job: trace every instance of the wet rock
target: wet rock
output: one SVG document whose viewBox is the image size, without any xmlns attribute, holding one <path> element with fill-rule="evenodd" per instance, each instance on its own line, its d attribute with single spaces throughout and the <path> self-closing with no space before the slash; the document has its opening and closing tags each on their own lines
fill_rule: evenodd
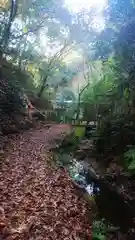
<svg viewBox="0 0 135 240">
<path fill-rule="evenodd" d="M 93 141 L 91 140 L 83 140 L 82 142 L 81 140 L 80 149 L 83 150 L 88 150 L 92 148 L 93 146 Z"/>
<path fill-rule="evenodd" d="M 85 159 L 86 155 L 86 153 L 84 152 L 85 151 L 80 149 L 76 151 L 75 155 L 78 160 L 80 160 Z"/>
</svg>

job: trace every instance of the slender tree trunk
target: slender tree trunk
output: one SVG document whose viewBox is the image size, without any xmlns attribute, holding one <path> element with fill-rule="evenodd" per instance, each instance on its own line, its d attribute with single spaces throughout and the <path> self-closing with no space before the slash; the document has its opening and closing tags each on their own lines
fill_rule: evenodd
<svg viewBox="0 0 135 240">
<path fill-rule="evenodd" d="M 76 120 L 78 120 L 80 113 L 80 107 L 81 103 L 80 102 L 81 98 L 81 94 L 79 94 L 78 101 L 77 109 Z"/>
<path fill-rule="evenodd" d="M 42 84 L 38 94 L 39 99 L 41 97 L 45 89 L 48 85 L 47 83 L 46 85 L 46 83 L 48 76 L 45 76 L 43 80 L 43 84 Z"/>
<path fill-rule="evenodd" d="M 42 95 L 44 91 L 45 86 L 43 85 L 42 85 L 38 94 L 39 99 Z"/>
<path fill-rule="evenodd" d="M 89 82 L 85 85 L 87 86 L 84 86 L 84 87 L 79 94 L 78 99 L 77 111 L 76 120 L 78 120 L 80 113 L 81 99 L 81 97 L 86 88 L 88 87 L 90 83 Z"/>
<path fill-rule="evenodd" d="M 8 22 L 5 27 L 3 36 L 2 40 L 2 44 L 1 44 L 3 47 L 3 54 L 7 48 L 9 42 L 11 27 L 17 12 L 18 2 L 18 0 L 11 0 L 11 7 L 10 14 Z"/>
</svg>

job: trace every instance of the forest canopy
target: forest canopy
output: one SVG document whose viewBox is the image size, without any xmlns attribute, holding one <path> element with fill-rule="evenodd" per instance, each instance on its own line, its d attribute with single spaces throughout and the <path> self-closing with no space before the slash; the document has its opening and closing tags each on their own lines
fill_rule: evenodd
<svg viewBox="0 0 135 240">
<path fill-rule="evenodd" d="M 133 96 L 133 89 L 134 85 L 133 81 L 134 69 L 134 10 L 134 1 L 113 1 L 115 0 L 89 1 L 79 2 L 75 4 L 69 0 L 64 1 L 50 0 L 46 1 L 44 0 L 38 1 L 2 0 L 0 7 L 0 39 L 1 59 L 9 63 L 25 75 L 24 79 L 17 77 L 18 84 L 20 85 L 20 89 L 24 88 L 26 92 L 38 97 L 45 97 L 53 100 L 56 99 L 56 92 L 65 91 L 66 96 L 68 91 L 69 95 L 75 94 L 75 90 L 71 86 L 70 82 L 83 71 L 83 76 L 80 81 L 84 82 L 84 88 L 82 92 L 82 87 L 78 90 L 79 98 L 75 95 L 74 99 L 92 104 L 104 103 L 107 101 L 112 105 L 112 96 L 116 95 L 117 102 L 113 108 L 117 108 L 117 103 L 122 100 L 121 105 L 123 109 L 127 103 L 127 99 L 131 103 Z M 6 71 L 2 70 L 0 76 L 7 78 L 9 77 L 4 75 Z M 101 67 L 95 63 L 100 59 Z M 13 76 L 12 80 L 15 84 Z M 1 65 L 6 63 L 1 62 Z"/>
</svg>

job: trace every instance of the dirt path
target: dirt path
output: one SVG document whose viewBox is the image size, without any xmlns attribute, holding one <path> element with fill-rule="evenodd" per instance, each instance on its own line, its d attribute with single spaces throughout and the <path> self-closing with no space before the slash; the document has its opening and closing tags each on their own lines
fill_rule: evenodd
<svg viewBox="0 0 135 240">
<path fill-rule="evenodd" d="M 6 159 L 1 162 L 0 169 L 0 240 L 8 240 L 12 239 L 19 240 L 56 240 L 54 239 L 68 240 L 91 239 L 91 228 L 87 218 L 87 206 L 83 199 L 76 195 L 76 191 L 66 171 L 61 169 L 55 169 L 51 167 L 47 160 L 51 161 L 48 150 L 63 138 L 65 134 L 70 131 L 70 126 L 66 125 L 55 125 L 48 129 L 44 128 L 40 130 L 32 130 L 19 135 L 20 136 L 14 136 L 12 140 L 12 149 Z"/>
</svg>

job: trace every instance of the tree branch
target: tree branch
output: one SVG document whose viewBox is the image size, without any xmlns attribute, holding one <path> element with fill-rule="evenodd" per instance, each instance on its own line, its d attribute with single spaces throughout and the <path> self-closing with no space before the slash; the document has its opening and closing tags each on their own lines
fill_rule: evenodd
<svg viewBox="0 0 135 240">
<path fill-rule="evenodd" d="M 53 67 L 54 62 L 56 62 L 58 60 L 65 54 L 69 54 L 68 53 L 72 48 L 72 45 L 70 46 L 70 43 L 68 43 L 64 44 L 64 45 L 59 52 L 56 53 L 51 59 L 49 64 L 50 68 L 50 71 Z M 65 51 L 68 46 L 69 46 L 71 47 L 69 48 L 67 53 L 65 52 Z"/>
<path fill-rule="evenodd" d="M 65 55 L 65 50 L 69 45 L 69 43 L 68 43 L 64 44 L 64 45 L 59 52 L 58 52 L 51 58 L 49 63 L 48 64 L 47 70 L 45 76 L 43 80 L 43 83 L 38 94 L 38 97 L 42 97 L 41 96 L 45 88 L 47 80 L 51 70 L 54 68 L 54 64 L 57 60 L 61 60 L 60 59 L 63 55 L 64 53 Z M 72 47 L 71 45 L 70 48 Z"/>
<path fill-rule="evenodd" d="M 18 39 L 23 37 L 29 34 L 29 33 L 33 33 L 44 27 L 44 25 L 40 26 L 42 25 L 38 25 L 37 27 L 33 29 L 29 29 L 27 32 L 22 34 L 18 36 L 14 36 L 12 33 L 11 37 L 13 37 L 14 39 Z"/>
<path fill-rule="evenodd" d="M 88 82 L 80 92 L 80 94 L 79 92 L 80 97 L 85 90 L 90 84 L 90 82 Z"/>
</svg>

